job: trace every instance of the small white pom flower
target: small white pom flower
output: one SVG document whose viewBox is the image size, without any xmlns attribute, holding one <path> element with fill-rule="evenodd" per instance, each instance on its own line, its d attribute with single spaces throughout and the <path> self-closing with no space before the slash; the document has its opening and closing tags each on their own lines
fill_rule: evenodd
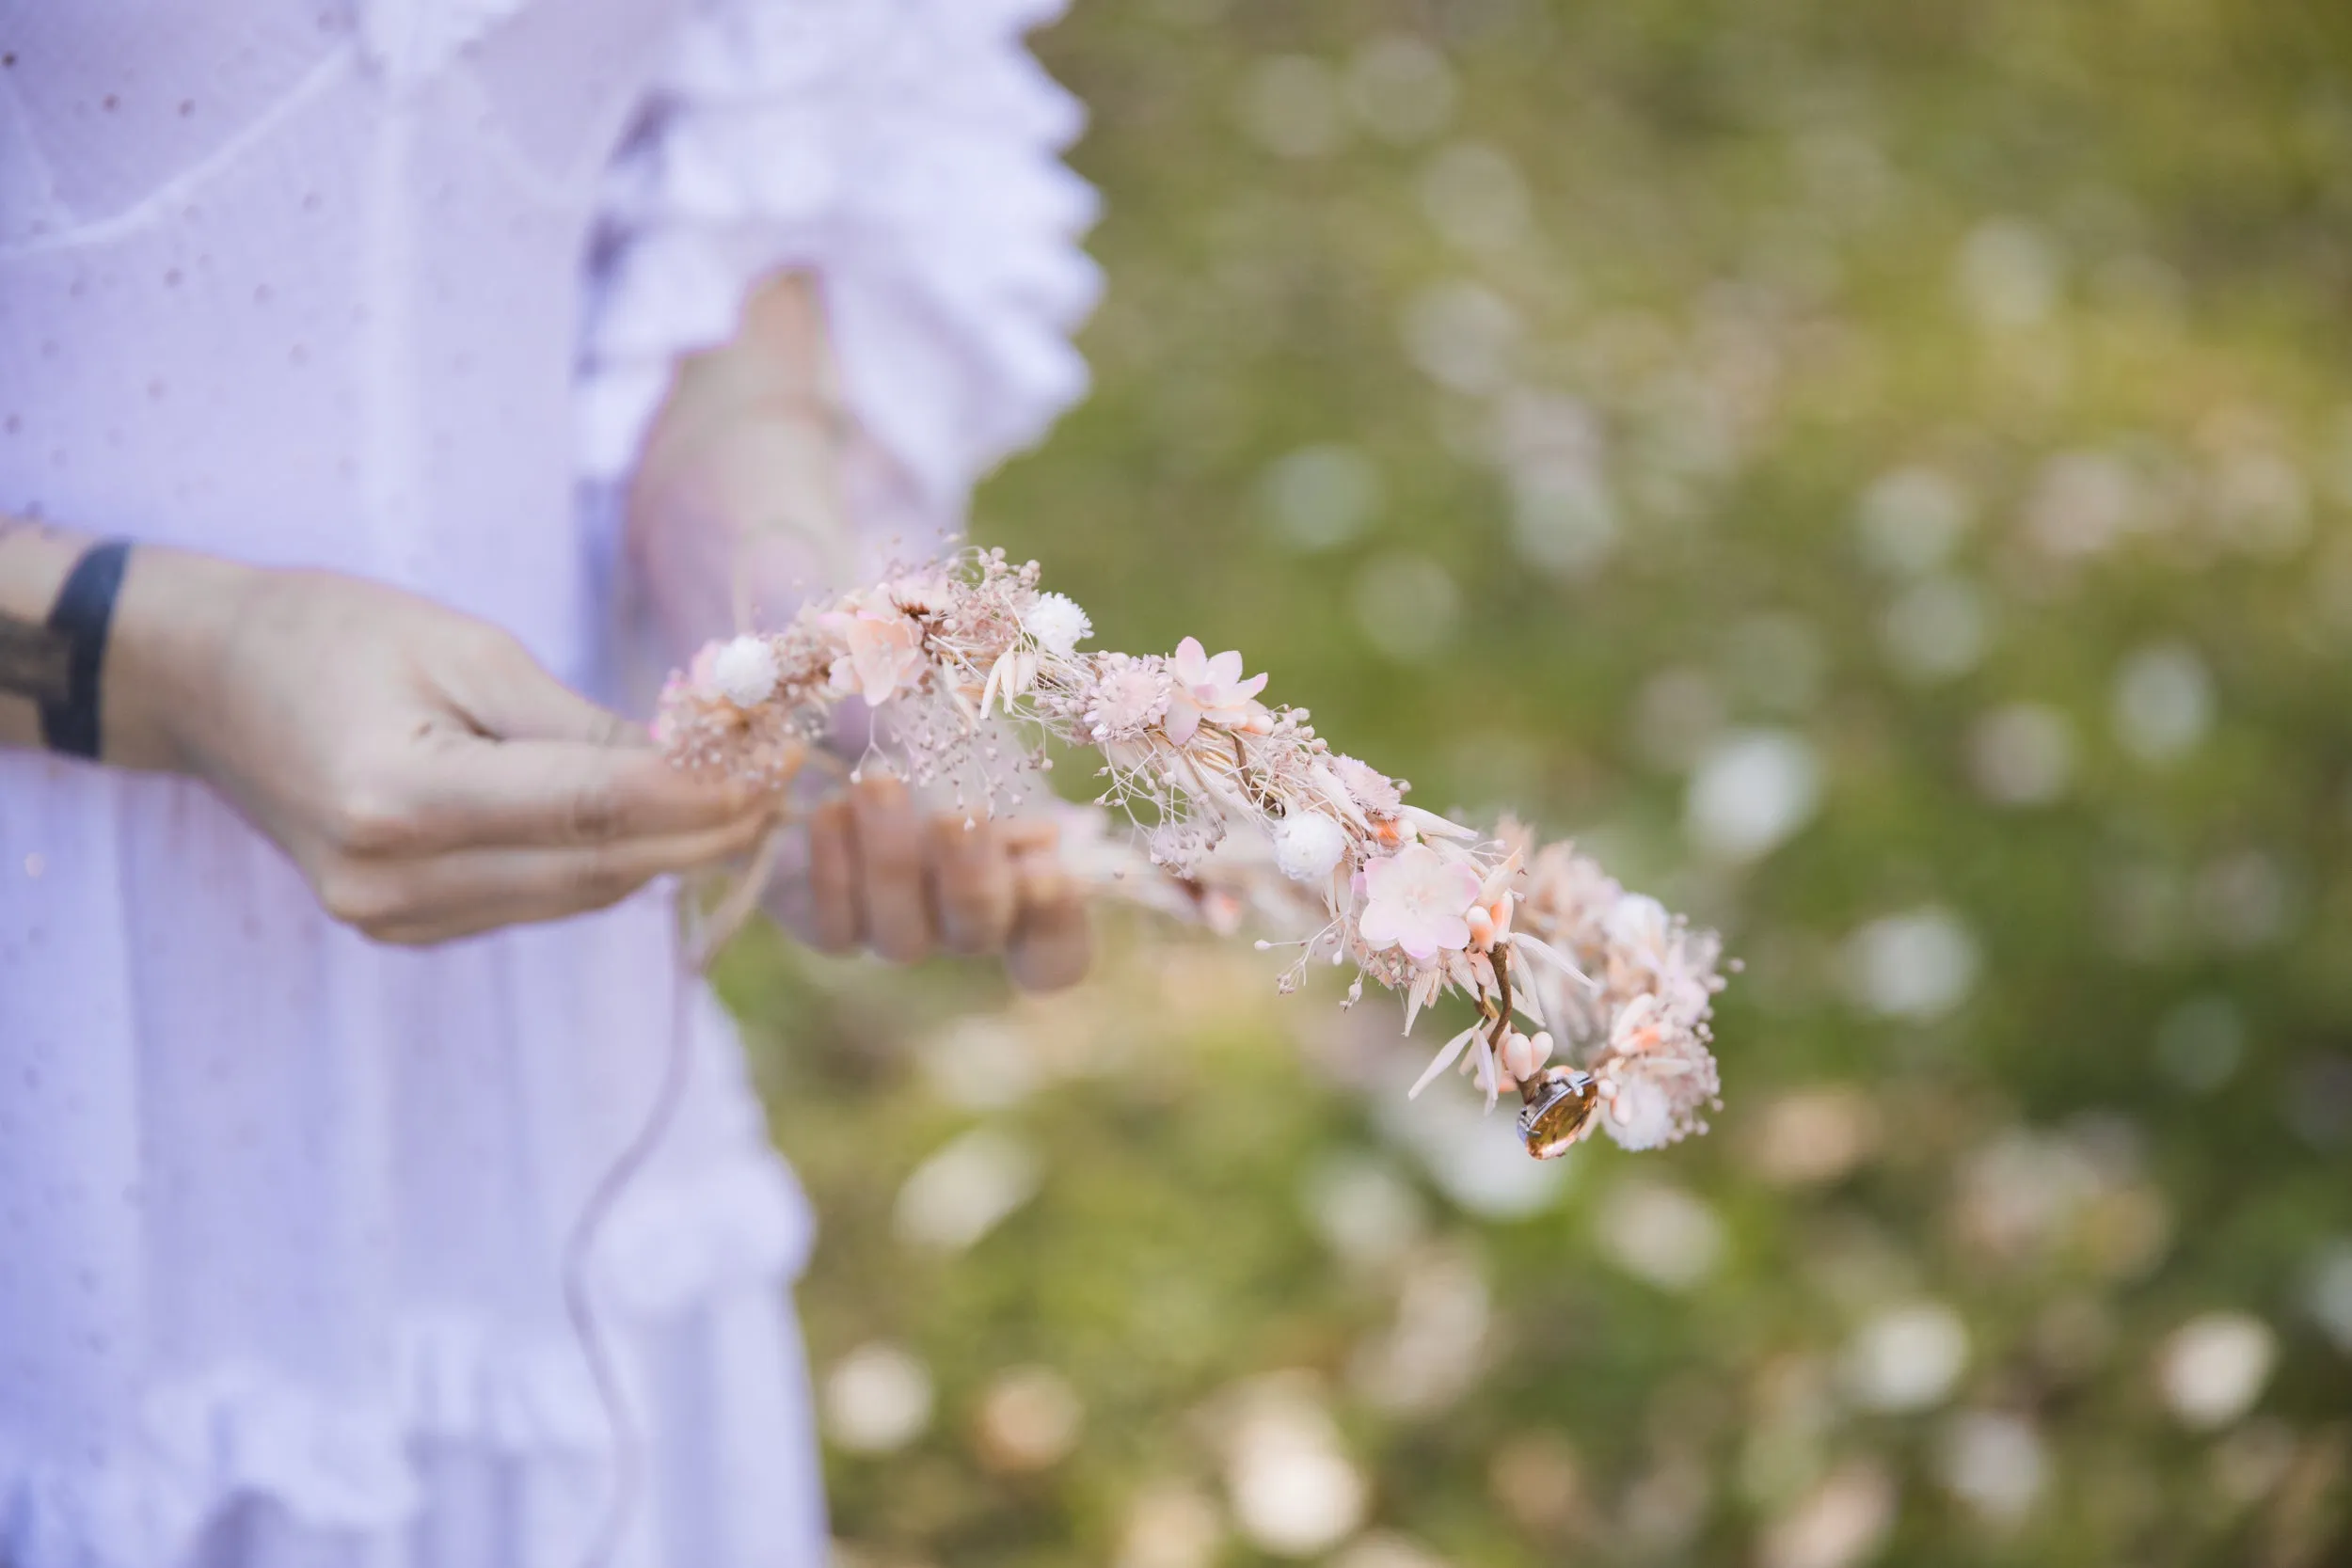
<svg viewBox="0 0 2352 1568">
<path fill-rule="evenodd" d="M 1091 619 L 1073 599 L 1057 592 L 1041 594 L 1023 615 L 1023 627 L 1045 651 L 1063 657 L 1072 654 L 1078 643 L 1092 634 Z"/>
<path fill-rule="evenodd" d="M 1284 875 L 1297 881 L 1314 883 L 1329 876 L 1346 852 L 1347 837 L 1340 824 L 1328 816 L 1317 812 L 1295 811 L 1275 825 L 1272 834 L 1278 866 Z"/>
<path fill-rule="evenodd" d="M 752 707 L 772 696 L 779 679 L 779 663 L 772 646 L 763 638 L 746 635 L 735 638 L 720 650 L 712 666 L 712 678 L 720 692 L 738 707 Z"/>
</svg>

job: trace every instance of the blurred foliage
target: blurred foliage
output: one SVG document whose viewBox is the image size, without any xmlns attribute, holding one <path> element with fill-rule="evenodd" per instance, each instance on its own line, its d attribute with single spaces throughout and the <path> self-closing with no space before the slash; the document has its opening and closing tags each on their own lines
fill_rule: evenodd
<svg viewBox="0 0 2352 1568">
<path fill-rule="evenodd" d="M 1238 646 L 1343 746 L 1414 779 L 1424 805 L 1519 809 L 1727 934 L 1747 963 L 1718 1021 L 1726 1103 L 1711 1137 L 1638 1157 L 1597 1146 L 1538 1171 L 1446 1089 L 1402 1107 L 1391 1015 L 1272 994 L 1272 960 L 1106 926 L 1104 972 L 1074 996 L 1028 1004 L 952 965 L 893 979 L 747 942 L 726 977 L 825 1232 L 803 1291 L 846 1559 L 868 1565 L 1412 1563 L 2325 1564 L 2352 1549 L 2352 8 L 2218 0 L 1863 8 L 1817 0 L 1097 0 L 1037 40 L 1093 119 L 1073 162 L 1103 190 L 1107 300 L 1085 334 L 1096 395 L 980 496 L 973 535 L 1041 558 L 1113 647 Z"/>
</svg>

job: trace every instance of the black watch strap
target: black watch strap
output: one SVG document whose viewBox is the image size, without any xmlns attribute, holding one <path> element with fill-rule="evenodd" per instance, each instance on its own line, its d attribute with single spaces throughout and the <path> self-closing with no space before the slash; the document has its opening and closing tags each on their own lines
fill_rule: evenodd
<svg viewBox="0 0 2352 1568">
<path fill-rule="evenodd" d="M 101 678 L 112 617 L 131 546 L 125 541 L 109 541 L 93 546 L 81 557 L 68 576 L 47 618 L 47 626 L 65 643 L 67 663 L 64 696 L 40 704 L 40 718 L 43 741 L 53 752 L 92 759 L 98 758 L 101 743 Z"/>
</svg>

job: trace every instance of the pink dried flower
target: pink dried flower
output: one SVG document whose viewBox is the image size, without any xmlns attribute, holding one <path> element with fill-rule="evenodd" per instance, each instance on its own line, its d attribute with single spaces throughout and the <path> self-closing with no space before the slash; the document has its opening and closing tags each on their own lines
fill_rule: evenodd
<svg viewBox="0 0 2352 1568">
<path fill-rule="evenodd" d="M 1204 720 L 1232 727 L 1245 726 L 1251 717 L 1252 700 L 1266 685 L 1267 677 L 1263 673 L 1244 681 L 1242 657 L 1237 650 L 1229 650 L 1210 658 L 1199 640 L 1188 637 L 1181 641 L 1169 667 L 1175 681 L 1164 725 L 1169 739 L 1179 746 L 1188 743 Z"/>
<path fill-rule="evenodd" d="M 1115 655 L 1106 659 L 1090 691 L 1087 694 L 1084 721 L 1092 738 L 1099 742 L 1136 739 L 1168 714 L 1173 691 L 1171 679 L 1156 659 L 1139 659 Z"/>
<path fill-rule="evenodd" d="M 830 673 L 834 689 L 845 694 L 855 692 L 870 705 L 881 705 L 900 689 L 917 683 L 923 664 L 920 629 L 898 610 L 862 595 L 844 601 L 845 609 L 825 614 L 820 620 L 825 629 L 838 639 L 846 651 L 833 663 Z"/>
<path fill-rule="evenodd" d="M 955 604 L 959 596 L 959 586 L 944 577 L 916 575 L 896 579 L 885 585 L 884 594 L 892 605 L 911 614 L 927 616 L 941 614 Z"/>
<path fill-rule="evenodd" d="M 1396 817 L 1402 807 L 1402 794 L 1393 782 L 1365 763 L 1344 754 L 1333 758 L 1334 770 L 1352 800 L 1369 816 L 1385 819 Z"/>
<path fill-rule="evenodd" d="M 1430 959 L 1441 950 L 1459 951 L 1468 945 L 1472 932 L 1465 916 L 1480 892 L 1480 876 L 1471 865 L 1445 859 L 1424 845 L 1409 845 L 1393 854 L 1366 862 L 1363 874 L 1367 901 L 1358 925 L 1364 941 L 1375 949 L 1397 946 L 1417 960 Z"/>
</svg>

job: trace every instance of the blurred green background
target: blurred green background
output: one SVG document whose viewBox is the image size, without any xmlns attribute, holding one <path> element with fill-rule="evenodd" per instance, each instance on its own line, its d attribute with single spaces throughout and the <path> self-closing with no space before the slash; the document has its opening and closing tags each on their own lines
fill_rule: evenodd
<svg viewBox="0 0 2352 1568">
<path fill-rule="evenodd" d="M 775 1119 L 825 1227 L 803 1291 L 844 1561 L 868 1568 L 1330 1561 L 1351 1568 L 1574 1563 L 2292 1565 L 2352 1562 L 2352 8 L 2225 0 L 1879 6 L 1793 0 L 1084 0 L 1036 46 L 1093 115 L 1073 162 L 1102 189 L 1108 299 L 1083 336 L 1096 395 L 980 496 L 973 536 L 1041 558 L 1113 648 L 1238 647 L 1343 748 L 1413 779 L 1426 806 L 1520 810 L 1726 935 L 1745 964 L 1718 1018 L 1725 1104 L 1708 1138 L 1639 1156 L 1601 1144 L 1539 1168 L 1453 1082 L 1406 1109 L 1397 1077 L 1419 1064 L 1385 1005 L 1340 1015 L 1334 987 L 1277 998 L 1276 958 L 1107 920 L 1101 974 L 1073 996 L 1022 1003 L 982 971 L 940 965 L 893 982 L 752 941 L 728 964 Z"/>
</svg>

